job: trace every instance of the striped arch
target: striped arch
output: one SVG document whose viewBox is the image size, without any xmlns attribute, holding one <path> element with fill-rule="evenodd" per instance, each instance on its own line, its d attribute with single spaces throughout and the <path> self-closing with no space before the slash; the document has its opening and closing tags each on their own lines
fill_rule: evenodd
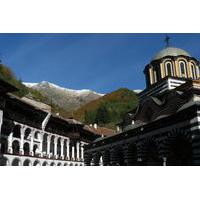
<svg viewBox="0 0 200 200">
<path fill-rule="evenodd" d="M 100 157 L 103 155 L 99 152 L 98 152 L 94 154 L 93 157 L 93 162 L 94 166 L 99 166 L 100 164 Z"/>
<path fill-rule="evenodd" d="M 150 137 L 143 140 L 142 144 L 140 145 L 139 152 L 140 157 L 142 162 L 141 164 L 143 165 L 154 166 L 158 166 L 162 165 L 162 161 L 160 151 L 161 153 L 161 147 L 158 142 L 154 137 Z"/>
<path fill-rule="evenodd" d="M 192 165 L 193 155 L 192 145 L 193 141 L 192 135 L 190 131 L 181 128 L 177 129 L 179 128 L 175 129 L 174 129 L 169 133 L 168 134 L 164 142 L 163 147 L 163 151 L 167 160 L 167 165 L 183 166 L 188 165 Z"/>
<path fill-rule="evenodd" d="M 65 163 L 64 166 L 68 166 L 68 163 Z"/>
<path fill-rule="evenodd" d="M 2 156 L 0 159 L 0 166 L 9 166 L 10 164 L 9 160 L 6 156 Z"/>
<path fill-rule="evenodd" d="M 45 160 L 42 164 L 42 166 L 49 166 L 48 162 L 46 161 Z"/>
<path fill-rule="evenodd" d="M 135 143 L 129 143 L 131 144 L 127 144 L 126 148 L 124 149 L 125 151 L 124 156 L 125 162 L 127 166 L 133 166 L 137 165 L 138 149 Z"/>
<path fill-rule="evenodd" d="M 84 161 L 86 166 L 90 166 L 92 161 L 92 155 L 89 153 L 86 154 L 85 152 L 84 159 L 85 157 Z"/>
<path fill-rule="evenodd" d="M 105 166 L 109 166 L 110 164 L 110 149 L 105 150 L 102 154 L 103 162 L 104 167 Z"/>
<path fill-rule="evenodd" d="M 111 165 L 116 166 L 123 166 L 125 165 L 124 154 L 124 150 L 122 146 L 115 146 L 111 151 L 110 161 Z"/>
<path fill-rule="evenodd" d="M 33 166 L 41 166 L 41 165 L 39 160 L 36 160 L 33 162 Z"/>
<path fill-rule="evenodd" d="M 51 162 L 50 166 L 55 166 L 57 165 L 53 162 Z"/>
<path fill-rule="evenodd" d="M 24 159 L 23 166 L 32 166 L 32 162 L 28 159 L 26 159 L 25 161 Z"/>
<path fill-rule="evenodd" d="M 11 165 L 14 166 L 21 166 L 22 164 L 22 162 L 20 158 L 14 158 L 12 161 Z"/>
</svg>

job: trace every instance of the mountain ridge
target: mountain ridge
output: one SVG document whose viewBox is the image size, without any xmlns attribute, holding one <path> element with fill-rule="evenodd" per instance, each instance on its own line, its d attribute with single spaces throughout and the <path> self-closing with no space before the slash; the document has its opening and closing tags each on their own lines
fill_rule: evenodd
<svg viewBox="0 0 200 200">
<path fill-rule="evenodd" d="M 38 83 L 23 82 L 24 85 L 30 88 L 33 87 L 35 87 L 39 85 L 49 84 L 50 85 L 61 90 L 72 92 L 74 92 L 78 94 L 91 92 L 98 95 L 102 96 L 106 94 L 99 93 L 95 91 L 88 89 L 81 89 L 79 90 L 62 87 L 56 84 L 52 83 L 48 81 L 42 81 Z"/>
<path fill-rule="evenodd" d="M 99 98 L 103 96 L 105 94 L 98 93 L 94 91 L 88 89 L 76 90 L 61 87 L 53 83 L 51 83 L 47 81 L 41 81 L 43 82 L 35 83 L 29 83 L 23 82 L 23 83 L 25 86 L 38 91 L 44 96 L 49 99 L 50 99 L 51 102 L 60 107 L 61 107 L 68 112 L 70 112 L 77 109 L 83 105 L 91 101 Z"/>
</svg>

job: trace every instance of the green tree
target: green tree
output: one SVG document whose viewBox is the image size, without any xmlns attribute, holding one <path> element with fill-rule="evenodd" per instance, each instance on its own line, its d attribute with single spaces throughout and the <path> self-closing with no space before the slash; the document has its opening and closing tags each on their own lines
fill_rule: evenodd
<svg viewBox="0 0 200 200">
<path fill-rule="evenodd" d="M 95 123 L 95 120 L 96 116 L 95 112 L 91 111 L 85 111 L 85 116 L 84 114 L 85 117 L 84 122 L 87 124 L 91 124 Z"/>
<path fill-rule="evenodd" d="M 101 104 L 97 110 L 96 116 L 96 120 L 95 121 L 99 124 L 104 124 L 108 123 L 110 118 L 109 113 L 109 112 L 106 106 L 102 104 L 102 106 Z"/>
</svg>

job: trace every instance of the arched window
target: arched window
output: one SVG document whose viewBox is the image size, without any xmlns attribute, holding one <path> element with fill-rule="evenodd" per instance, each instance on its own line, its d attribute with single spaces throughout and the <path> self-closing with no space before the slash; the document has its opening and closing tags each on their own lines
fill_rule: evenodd
<svg viewBox="0 0 200 200">
<path fill-rule="evenodd" d="M 14 140 L 12 144 L 13 154 L 17 155 L 15 154 L 20 154 L 20 142 L 16 140 L 15 141 Z"/>
<path fill-rule="evenodd" d="M 182 77 L 186 78 L 187 76 L 186 69 L 186 65 L 184 61 L 180 61 L 179 63 L 180 75 Z"/>
<path fill-rule="evenodd" d="M 193 79 L 197 79 L 198 75 L 197 77 L 197 68 L 192 62 L 191 66 L 191 70 L 192 76 Z"/>
<path fill-rule="evenodd" d="M 23 166 L 31 166 L 31 161 L 27 159 L 23 162 Z"/>
<path fill-rule="evenodd" d="M 30 150 L 29 143 L 24 143 L 24 148 L 23 146 L 24 151 L 24 155 L 28 155 L 27 156 L 30 154 Z"/>
<path fill-rule="evenodd" d="M 13 137 L 18 138 L 22 137 L 21 136 L 21 126 L 19 125 L 15 125 L 13 131 Z"/>
<path fill-rule="evenodd" d="M 25 130 L 25 134 L 24 138 L 25 140 L 30 139 L 30 136 L 31 130 L 32 129 L 28 128 Z"/>
<path fill-rule="evenodd" d="M 12 164 L 10 165 L 15 166 L 20 166 L 21 164 L 21 160 L 17 158 L 15 158 L 12 162 Z"/>
<path fill-rule="evenodd" d="M 166 76 L 173 76 L 173 72 L 172 63 L 169 61 L 168 60 L 165 64 L 165 70 Z"/>
<path fill-rule="evenodd" d="M 34 137 L 35 136 L 36 141 L 38 138 L 39 140 L 40 133 L 37 131 L 36 130 Z"/>
</svg>

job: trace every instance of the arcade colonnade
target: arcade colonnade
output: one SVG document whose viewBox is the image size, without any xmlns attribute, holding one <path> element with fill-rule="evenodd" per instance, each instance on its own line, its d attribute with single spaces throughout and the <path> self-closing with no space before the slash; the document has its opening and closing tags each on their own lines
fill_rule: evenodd
<svg viewBox="0 0 200 200">
<path fill-rule="evenodd" d="M 56 134 L 54 134 L 34 128 L 17 122 L 14 122 L 15 125 L 12 131 L 8 136 L 1 134 L 2 141 L 1 144 L 1 153 L 10 155 L 5 158 L 5 160 L 13 159 L 11 155 L 23 157 L 34 157 L 39 159 L 67 161 L 68 162 L 63 162 L 57 164 L 61 165 L 82 165 L 84 158 L 84 145 L 87 143 Z M 6 161 L 6 165 L 17 165 L 11 163 L 13 162 Z M 18 165 L 23 165 L 22 161 L 19 161 Z M 35 162 L 31 159 L 30 164 L 31 162 L 33 166 Z M 51 165 L 51 162 L 47 162 L 46 166 L 47 165 Z M 42 160 L 39 164 L 42 165 Z M 56 162 L 52 165 L 56 165 Z"/>
<path fill-rule="evenodd" d="M 199 159 L 200 153 L 200 138 L 199 131 L 196 130 L 192 132 L 191 130 L 189 131 L 183 131 L 182 133 L 179 131 L 176 132 L 174 131 L 162 137 L 147 137 L 141 140 L 132 142 L 117 144 L 114 143 L 100 146 L 98 147 L 96 144 L 96 148 L 86 147 L 85 151 L 84 160 L 86 166 L 123 166 L 184 166 L 199 165 L 200 163 Z"/>
</svg>

